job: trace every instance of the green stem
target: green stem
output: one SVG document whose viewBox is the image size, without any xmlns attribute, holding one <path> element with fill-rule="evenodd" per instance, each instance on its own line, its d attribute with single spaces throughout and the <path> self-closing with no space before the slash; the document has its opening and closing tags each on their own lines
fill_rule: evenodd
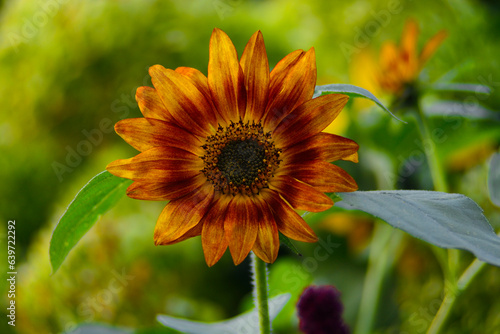
<svg viewBox="0 0 500 334">
<path fill-rule="evenodd" d="M 484 268 L 486 263 L 477 259 L 475 259 L 471 264 L 464 272 L 459 279 L 455 287 L 447 291 L 444 298 L 442 303 L 427 332 L 427 334 L 435 334 L 439 333 L 450 313 L 458 296 L 467 289 L 470 284 L 480 271 Z"/>
<path fill-rule="evenodd" d="M 446 180 L 442 166 L 439 162 L 439 158 L 437 154 L 435 143 L 431 135 L 429 130 L 429 126 L 427 120 L 420 107 L 417 104 L 417 114 L 416 118 L 424 149 L 433 181 L 434 187 L 436 191 L 444 192 L 448 192 L 448 188 Z"/>
<path fill-rule="evenodd" d="M 401 231 L 396 230 L 384 223 L 377 223 L 375 227 L 368 263 L 368 267 L 364 282 L 362 298 L 355 330 L 355 334 L 368 334 L 372 333 L 373 324 L 376 314 L 381 291 L 381 286 L 388 271 L 391 267 L 396 258 L 395 254 L 403 235 Z"/>
<path fill-rule="evenodd" d="M 268 276 L 266 264 L 252 252 L 251 255 L 252 263 L 251 267 L 253 272 L 254 284 L 253 290 L 254 300 L 258 309 L 260 325 L 260 334 L 271 334 L 271 328 L 269 316 L 268 295 Z"/>
</svg>

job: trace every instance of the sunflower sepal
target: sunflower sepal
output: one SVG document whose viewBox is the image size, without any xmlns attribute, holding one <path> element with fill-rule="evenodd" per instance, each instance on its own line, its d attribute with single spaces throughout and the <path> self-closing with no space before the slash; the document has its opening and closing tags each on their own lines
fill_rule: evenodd
<svg viewBox="0 0 500 334">
<path fill-rule="evenodd" d="M 291 240 L 280 232 L 279 233 L 279 237 L 280 243 L 286 246 L 287 247 L 298 256 L 302 256 L 297 247 L 293 244 Z"/>
</svg>

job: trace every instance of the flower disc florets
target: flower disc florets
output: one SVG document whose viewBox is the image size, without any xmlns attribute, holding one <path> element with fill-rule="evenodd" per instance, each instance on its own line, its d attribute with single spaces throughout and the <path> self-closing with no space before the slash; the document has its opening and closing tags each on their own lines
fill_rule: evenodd
<svg viewBox="0 0 500 334">
<path fill-rule="evenodd" d="M 220 126 L 215 134 L 207 137 L 206 142 L 203 146 L 205 154 L 202 158 L 204 162 L 203 172 L 207 178 L 213 185 L 216 190 L 226 194 L 243 194 L 248 195 L 257 194 L 261 188 L 267 187 L 267 183 L 280 163 L 279 157 L 282 150 L 276 148 L 269 132 L 265 134 L 261 123 L 245 123 L 241 120 L 237 123 L 231 122 L 230 126 L 224 127 Z"/>
</svg>

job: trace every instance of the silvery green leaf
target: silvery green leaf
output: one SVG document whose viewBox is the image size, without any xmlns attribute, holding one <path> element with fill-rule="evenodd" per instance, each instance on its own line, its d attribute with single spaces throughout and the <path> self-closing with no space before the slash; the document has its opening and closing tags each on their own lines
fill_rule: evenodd
<svg viewBox="0 0 500 334">
<path fill-rule="evenodd" d="M 440 101 L 424 106 L 423 110 L 426 115 L 433 116 L 459 116 L 464 117 L 470 119 L 478 119 L 493 120 L 500 121 L 500 112 L 495 112 L 482 106 L 475 100 L 467 101 L 469 100 L 464 100 L 463 102 L 446 100 L 444 101 Z"/>
<path fill-rule="evenodd" d="M 488 184 L 489 194 L 491 200 L 495 205 L 500 207 L 500 153 L 495 153 L 491 158 L 489 166 L 488 180 Z"/>
<path fill-rule="evenodd" d="M 376 98 L 372 93 L 365 89 L 354 85 L 346 84 L 330 84 L 328 85 L 316 86 L 313 98 L 319 96 L 325 93 L 339 93 L 347 95 L 351 97 L 360 97 L 368 99 L 374 102 L 381 108 L 387 112 L 393 117 L 401 122 L 406 123 L 394 115 L 388 108 L 383 105 L 381 101 Z"/>
<path fill-rule="evenodd" d="M 395 191 L 358 191 L 350 193 L 337 193 L 344 199 L 335 205 L 345 209 L 357 209 L 371 214 L 382 219 L 392 226 L 402 230 L 418 238 L 443 248 L 454 248 L 467 250 L 473 253 L 478 259 L 500 267 L 500 240 L 483 214 L 483 210 L 471 199 L 463 195 L 429 191 L 403 190 Z"/>
<path fill-rule="evenodd" d="M 107 325 L 93 324 L 82 324 L 75 329 L 66 334 L 130 334 L 134 333 L 135 330 L 112 327 Z"/>
<path fill-rule="evenodd" d="M 430 86 L 430 89 L 437 91 L 446 91 L 463 92 L 488 95 L 492 92 L 489 86 L 479 84 L 459 83 L 437 83 Z"/>
<path fill-rule="evenodd" d="M 259 323 L 259 316 L 257 308 L 253 310 L 242 314 L 233 318 L 224 321 L 209 323 L 195 321 L 164 315 L 158 315 L 157 320 L 166 327 L 180 331 L 187 334 L 260 334 Z M 286 294 L 282 294 L 269 299 L 269 312 L 270 322 L 274 319 L 286 304 L 290 298 L 291 294 L 287 293 Z"/>
</svg>

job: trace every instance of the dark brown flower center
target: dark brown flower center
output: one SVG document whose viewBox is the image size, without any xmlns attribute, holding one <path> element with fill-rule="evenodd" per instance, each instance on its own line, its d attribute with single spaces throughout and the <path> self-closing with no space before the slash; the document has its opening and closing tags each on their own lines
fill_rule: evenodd
<svg viewBox="0 0 500 334">
<path fill-rule="evenodd" d="M 267 182 L 273 175 L 280 162 L 279 158 L 281 150 L 276 148 L 269 133 L 264 133 L 261 123 L 253 124 L 240 122 L 232 123 L 226 128 L 220 127 L 214 135 L 207 137 L 204 147 L 206 153 L 202 158 L 204 162 L 203 172 L 207 178 L 214 186 L 216 190 L 226 194 L 235 194 L 239 193 L 248 195 L 257 194 L 261 188 L 267 187 Z"/>
</svg>

